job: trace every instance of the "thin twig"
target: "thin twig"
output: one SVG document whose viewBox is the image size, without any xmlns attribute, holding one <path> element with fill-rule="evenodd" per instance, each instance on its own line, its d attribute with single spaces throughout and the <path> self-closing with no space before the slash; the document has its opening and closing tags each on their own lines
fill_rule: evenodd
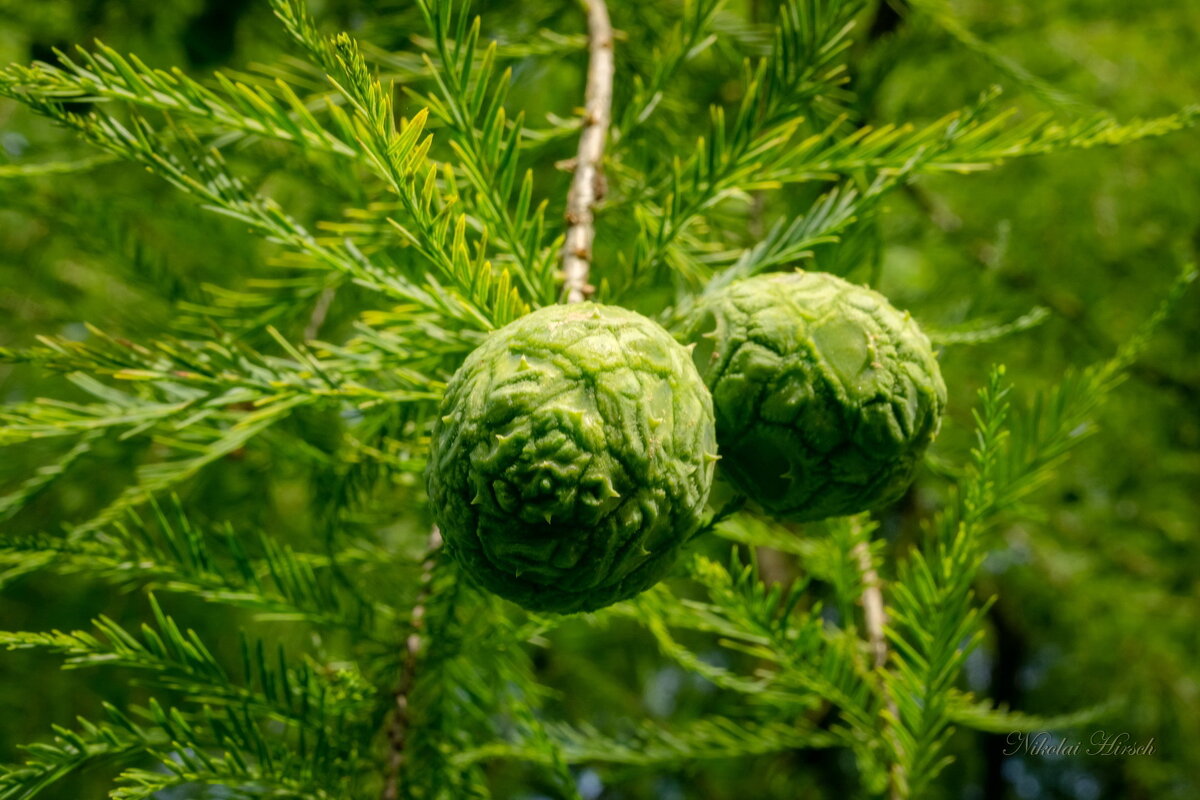
<svg viewBox="0 0 1200 800">
<path fill-rule="evenodd" d="M 336 292 L 336 287 L 329 286 L 322 291 L 315 304 L 308 323 L 304 332 L 305 341 L 311 341 L 317 337 L 332 305 Z"/>
<path fill-rule="evenodd" d="M 863 586 L 861 601 L 863 606 L 868 638 L 874 658 L 875 667 L 882 667 L 887 663 L 888 651 L 884 630 L 886 620 L 880 578 L 872 562 L 868 541 L 862 541 L 854 546 L 853 553 L 857 560 Z"/>
<path fill-rule="evenodd" d="M 882 669 L 886 665 L 888 658 L 888 648 L 884 629 L 887 622 L 882 593 L 882 582 L 875 568 L 871 557 L 869 541 L 865 540 L 856 544 L 852 551 L 862 578 L 862 594 L 860 600 L 863 607 L 869 645 L 872 651 L 875 668 Z M 885 697 L 885 706 L 891 718 L 895 720 L 899 719 L 898 707 L 886 683 L 881 687 Z M 890 800 L 898 800 L 902 797 L 896 777 L 896 765 L 892 765 L 891 778 Z"/>
<path fill-rule="evenodd" d="M 568 225 L 563 250 L 564 291 L 568 302 L 580 302 L 588 298 L 594 290 L 589 281 L 593 242 L 595 237 L 593 207 L 604 192 L 601 165 L 611 114 L 614 68 L 612 26 L 604 0 L 586 0 L 589 34 L 589 60 L 585 98 L 584 122 L 567 202 L 566 218 Z"/>
<path fill-rule="evenodd" d="M 394 693 L 394 706 L 392 720 L 388 730 L 389 752 L 386 776 L 380 800 L 398 800 L 399 776 L 404 763 L 409 721 L 409 696 L 414 686 L 418 659 L 425 643 L 421 635 L 424 623 L 425 605 L 429 598 L 437 552 L 443 542 L 440 532 L 435 525 L 430 534 L 426 559 L 423 564 L 418 595 L 411 613 L 410 632 L 405 644 L 401 675 Z"/>
</svg>

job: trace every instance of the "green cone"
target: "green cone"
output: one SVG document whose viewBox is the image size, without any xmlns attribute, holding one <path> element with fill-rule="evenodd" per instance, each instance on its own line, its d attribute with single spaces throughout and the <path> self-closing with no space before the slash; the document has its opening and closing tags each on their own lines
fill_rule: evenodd
<svg viewBox="0 0 1200 800">
<path fill-rule="evenodd" d="M 450 381 L 433 435 L 426 487 L 446 543 L 468 574 L 484 587 L 531 610 L 567 613 L 596 609 L 635 595 L 660 580 L 675 560 L 679 548 L 698 527 L 711 484 L 716 446 L 711 398 L 685 349 L 651 319 L 621 308 L 585 303 L 542 308 L 493 333 L 469 356 Z"/>
<path fill-rule="evenodd" d="M 937 432 L 946 402 L 946 389 L 928 339 L 908 314 L 899 312 L 880 294 L 825 273 L 798 272 L 764 275 L 734 283 L 702 301 L 689 318 L 684 336 L 697 345 L 692 357 L 713 394 L 723 475 L 775 517 L 802 521 L 852 514 L 896 500 L 911 482 L 916 464 Z"/>
</svg>

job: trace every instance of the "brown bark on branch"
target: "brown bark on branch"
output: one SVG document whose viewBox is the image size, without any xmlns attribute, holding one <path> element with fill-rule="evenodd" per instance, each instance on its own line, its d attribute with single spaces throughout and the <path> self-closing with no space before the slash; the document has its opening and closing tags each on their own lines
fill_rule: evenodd
<svg viewBox="0 0 1200 800">
<path fill-rule="evenodd" d="M 872 562 L 869 541 L 861 541 L 852 549 L 862 578 L 862 594 L 860 600 L 863 607 L 868 640 L 873 656 L 873 662 L 876 669 L 883 669 L 886 665 L 889 655 L 885 631 L 887 621 L 882 592 L 882 582 Z M 899 709 L 885 682 L 882 687 L 885 697 L 885 706 L 892 719 L 899 720 Z M 896 781 L 895 767 L 893 764 L 889 797 L 893 800 L 899 800 L 902 796 Z"/>
<path fill-rule="evenodd" d="M 612 26 L 604 0 L 586 0 L 589 34 L 589 59 L 582 133 L 574 166 L 574 173 L 567 200 L 566 218 L 568 225 L 562 255 L 564 292 L 568 303 L 585 301 L 595 289 L 588 283 L 595 235 L 593 209 L 603 192 L 601 165 L 611 114 L 614 67 Z"/>
<path fill-rule="evenodd" d="M 409 723 L 409 696 L 414 686 L 419 657 L 424 645 L 421 633 L 424 625 L 425 605 L 429 598 L 437 552 L 443 542 L 440 532 L 435 525 L 430 534 L 426 559 L 423 564 L 418 595 L 411 613 L 410 632 L 405 642 L 401 674 L 394 695 L 394 704 L 392 720 L 388 730 L 389 751 L 384 785 L 380 800 L 399 800 L 399 778 L 404 762 Z"/>
<path fill-rule="evenodd" d="M 863 608 L 869 643 L 874 657 L 874 664 L 877 668 L 886 665 L 888 650 L 884 630 L 886 619 L 879 576 L 872 563 L 868 541 L 863 541 L 854 546 L 853 553 L 857 559 L 863 587 L 861 601 Z"/>
</svg>

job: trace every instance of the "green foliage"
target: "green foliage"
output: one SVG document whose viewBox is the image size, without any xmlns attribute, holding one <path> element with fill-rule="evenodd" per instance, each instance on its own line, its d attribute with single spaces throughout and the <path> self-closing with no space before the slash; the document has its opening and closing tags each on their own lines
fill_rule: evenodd
<svg viewBox="0 0 1200 800">
<path fill-rule="evenodd" d="M 1172 180 L 1192 153 L 1165 136 L 1196 127 L 1200 114 L 1180 85 L 1166 82 L 1156 102 L 1113 100 L 1047 57 L 1038 35 L 1017 49 L 974 3 L 836 0 L 787 0 L 779 10 L 714 2 L 612 3 L 618 75 L 591 279 L 602 302 L 632 307 L 676 329 L 692 308 L 737 279 L 807 265 L 874 285 L 914 310 L 943 354 L 950 400 L 945 434 L 902 504 L 802 527 L 757 514 L 722 485 L 672 579 L 594 614 L 543 618 L 476 589 L 441 545 L 421 477 L 449 377 L 489 333 L 561 298 L 562 207 L 576 138 L 587 37 L 578 8 L 541 2 L 492 4 L 480 19 L 468 2 L 425 0 L 403 10 L 277 0 L 216 27 L 239 32 L 219 72 L 202 76 L 194 32 L 216 3 L 165 2 L 154 12 L 57 0 L 35 5 L 0 2 L 0 50 L 19 62 L 0 70 L 0 268 L 26 298 L 0 297 L 0 578 L 6 654 L 0 735 L 0 797 L 597 797 L 596 781 L 627 797 L 962 796 L 978 786 L 999 732 L 1068 729 L 1113 718 L 1191 752 L 1200 738 L 1188 715 L 1195 619 L 1178 599 L 1194 587 L 1185 479 L 1197 475 L 1182 412 L 1195 397 L 1194 322 L 1180 314 L 1175 337 L 1158 334 L 1194 276 L 1185 268 L 1157 312 L 1135 329 L 1172 265 L 1194 260 L 1195 192 L 1115 191 L 1147 204 L 1131 222 L 1097 199 L 1090 213 L 1062 209 L 1114 160 L 1152 152 Z M 1179 759 L 1088 767 L 1120 793 L 1186 797 L 1196 785 Z M 1026 636 L 1070 692 L 1031 688 L 1027 704 L 1002 680 L 1018 601 Z M 1091 11 L 1064 1 L 1030 14 L 1075 30 Z M 1174 396 L 1152 416 L 1117 386 Z M 1098 496 L 1077 512 L 1056 496 L 1068 483 Z M 14 754 L 26 718 L 50 731 Z M 1135 632 L 1148 653 L 1144 669 L 1119 645 Z M 881 630 L 864 596 L 879 588 L 889 621 Z M 1138 610 L 1099 627 L 1113 596 Z M 55 655 L 71 673 L 66 683 L 38 669 Z M 1177 73 L 1169 58 L 1132 93 Z M 1128 520 L 1113 486 L 1140 503 Z M 1102 407 L 1115 432 L 1092 438 Z M 1131 674 L 1110 690 L 1114 659 Z M 1016 90 L 1005 107 L 996 79 Z"/>
</svg>

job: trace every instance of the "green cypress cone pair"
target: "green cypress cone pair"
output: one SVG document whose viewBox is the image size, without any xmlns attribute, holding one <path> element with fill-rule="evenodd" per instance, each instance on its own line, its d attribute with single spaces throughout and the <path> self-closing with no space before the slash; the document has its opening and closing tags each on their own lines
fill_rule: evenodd
<svg viewBox="0 0 1200 800">
<path fill-rule="evenodd" d="M 908 315 L 896 311 L 880 294 L 827 274 L 798 272 L 745 279 L 701 300 L 683 329 L 692 353 L 656 323 L 629 310 L 590 303 L 542 308 L 495 332 L 471 353 L 449 383 L 432 441 L 426 487 L 447 546 L 471 576 L 486 588 L 531 610 L 567 613 L 600 608 L 639 593 L 664 577 L 682 546 L 700 526 L 720 446 L 723 472 L 731 483 L 773 515 L 798 521 L 854 513 L 892 501 L 908 486 L 916 464 L 938 428 L 947 393 L 928 341 Z"/>
</svg>

